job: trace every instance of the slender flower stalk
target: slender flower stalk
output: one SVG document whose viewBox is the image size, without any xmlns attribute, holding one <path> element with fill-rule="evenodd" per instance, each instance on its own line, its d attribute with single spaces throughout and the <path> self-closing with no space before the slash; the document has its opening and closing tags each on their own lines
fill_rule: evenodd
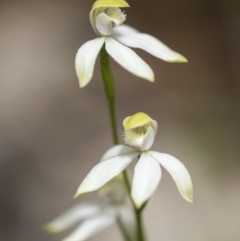
<svg viewBox="0 0 240 241">
<path fill-rule="evenodd" d="M 102 77 L 104 84 L 105 91 L 108 102 L 110 118 L 111 122 L 111 127 L 113 143 L 115 145 L 119 143 L 118 141 L 117 126 L 115 110 L 115 96 L 114 81 L 112 71 L 110 66 L 108 53 L 106 52 L 105 45 L 104 45 L 101 50 L 100 61 L 101 71 Z"/>
<path fill-rule="evenodd" d="M 115 97 L 114 80 L 109 61 L 109 57 L 107 52 L 106 51 L 105 46 L 103 46 L 101 50 L 100 58 L 101 68 L 101 72 L 105 90 L 108 102 L 110 119 L 111 125 L 113 144 L 117 145 L 119 142 L 118 143 L 117 125 L 116 121 L 115 104 Z M 136 206 L 131 197 L 131 188 L 130 184 L 126 170 L 123 171 L 123 176 L 124 182 L 135 211 L 135 216 L 137 224 L 136 228 L 138 241 L 144 241 L 144 233 L 142 224 L 141 215 L 142 209 L 140 209 Z M 119 223 L 120 228 L 121 230 L 121 223 Z"/>
<path fill-rule="evenodd" d="M 141 217 L 142 211 L 144 209 L 140 208 L 141 209 L 135 208 L 136 212 L 135 211 L 136 215 L 137 228 L 138 232 L 137 235 L 138 241 L 143 241 L 145 240 L 145 236 L 144 231 L 142 227 L 143 227 L 142 220 L 142 215 Z"/>
</svg>

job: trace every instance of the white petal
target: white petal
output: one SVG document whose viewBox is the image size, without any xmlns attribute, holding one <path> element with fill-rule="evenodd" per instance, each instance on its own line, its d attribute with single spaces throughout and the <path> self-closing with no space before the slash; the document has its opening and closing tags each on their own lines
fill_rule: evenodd
<svg viewBox="0 0 240 241">
<path fill-rule="evenodd" d="M 83 241 L 91 237 L 110 226 L 115 222 L 115 217 L 112 215 L 103 215 L 96 217 L 83 222 L 76 230 L 63 240 L 64 241 Z"/>
<path fill-rule="evenodd" d="M 154 192 L 156 189 L 159 182 L 161 178 L 161 170 L 160 166 L 157 161 L 150 156 L 147 152 L 143 152 L 141 155 L 139 160 L 135 167 L 133 179 L 132 190 L 132 197 L 137 207 L 140 208 L 150 197 Z"/>
<path fill-rule="evenodd" d="M 76 206 L 75 206 L 55 219 L 49 223 L 44 227 L 45 230 L 50 233 L 56 233 L 61 232 L 67 229 L 75 224 L 81 220 L 88 217 L 91 217 L 95 215 L 100 212 L 103 207 L 104 206 L 100 203 L 82 203 Z"/>
<path fill-rule="evenodd" d="M 106 38 L 106 49 L 110 56 L 119 64 L 124 68 L 133 74 L 141 78 L 154 82 L 154 74 L 152 70 L 149 65 L 145 62 L 133 51 L 127 47 L 118 42 L 112 38 L 108 37 L 110 38 Z"/>
<path fill-rule="evenodd" d="M 82 45 L 78 51 L 75 60 L 75 69 L 79 80 L 79 84 L 81 88 L 87 85 L 91 79 L 93 74 L 94 67 L 98 53 L 103 45 L 105 39 L 103 38 L 97 38 L 93 40 L 91 40 Z"/>
<path fill-rule="evenodd" d="M 168 154 L 161 153 L 153 151 L 150 151 L 149 154 L 161 164 L 169 173 L 172 177 L 176 184 L 181 194 L 187 201 L 192 202 L 193 202 L 193 197 L 192 199 L 193 193 L 193 188 L 191 178 L 186 168 L 185 167 L 179 160 L 172 156 Z"/>
<path fill-rule="evenodd" d="M 138 33 L 138 30 L 135 29 L 129 26 L 124 24 L 125 25 L 123 25 L 113 28 L 113 34 L 116 35 L 116 34 L 123 35 L 133 33 Z"/>
<path fill-rule="evenodd" d="M 141 148 L 138 149 L 140 150 L 149 150 L 153 143 L 155 138 L 155 134 L 154 129 L 150 126 L 149 126 L 147 131 L 145 135 L 144 135 L 142 140 L 142 144 Z"/>
<path fill-rule="evenodd" d="M 158 39 L 148 34 L 140 33 L 131 33 L 133 34 L 118 35 L 114 35 L 113 38 L 114 38 L 121 43 L 129 47 L 138 48 L 142 49 L 154 56 L 168 62 L 187 62 L 186 58 L 180 54 L 172 50 Z"/>
<path fill-rule="evenodd" d="M 107 150 L 104 154 L 100 160 L 100 162 L 104 161 L 117 156 L 129 153 L 136 152 L 136 149 L 135 148 L 124 145 L 116 145 L 112 147 Z"/>
<path fill-rule="evenodd" d="M 139 155 L 139 152 L 135 152 L 126 154 L 114 157 L 108 160 L 102 162 L 98 164 L 94 167 L 83 181 L 79 188 L 78 189 L 76 195 L 73 197 L 77 197 L 82 194 L 94 191 L 100 188 L 110 180 L 114 177 L 120 173 L 130 164 L 133 159 Z"/>
</svg>

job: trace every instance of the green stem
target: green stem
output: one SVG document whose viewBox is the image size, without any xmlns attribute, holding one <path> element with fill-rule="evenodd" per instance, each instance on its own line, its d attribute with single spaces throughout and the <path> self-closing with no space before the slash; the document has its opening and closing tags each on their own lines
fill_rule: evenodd
<svg viewBox="0 0 240 241">
<path fill-rule="evenodd" d="M 105 44 L 102 48 L 100 53 L 101 69 L 102 78 L 104 83 L 104 86 L 107 97 L 109 109 L 111 124 L 112 136 L 113 142 L 115 145 L 118 144 L 117 124 L 116 123 L 115 104 L 115 98 L 114 81 L 113 76 L 109 62 L 109 57 L 107 51 L 106 53 Z"/>
<path fill-rule="evenodd" d="M 101 70 L 102 77 L 107 98 L 108 102 L 110 116 L 112 135 L 113 142 L 115 145 L 119 143 L 118 141 L 117 126 L 116 122 L 115 105 L 115 97 L 114 80 L 109 61 L 109 56 L 106 50 L 104 45 L 101 50 L 100 54 Z M 137 233 L 138 241 L 145 241 L 143 230 L 142 220 L 141 219 L 141 215 L 143 208 L 139 209 L 136 207 L 131 197 L 131 188 L 129 180 L 126 171 L 123 171 L 123 174 L 124 180 L 129 196 L 131 199 L 135 212 L 136 219 L 137 223 Z"/>
<path fill-rule="evenodd" d="M 145 241 L 145 236 L 143 231 L 143 227 L 142 220 L 141 216 L 143 208 L 137 209 L 136 207 L 135 209 L 136 216 L 137 226 L 138 234 L 137 238 L 138 236 L 138 241 Z"/>
</svg>

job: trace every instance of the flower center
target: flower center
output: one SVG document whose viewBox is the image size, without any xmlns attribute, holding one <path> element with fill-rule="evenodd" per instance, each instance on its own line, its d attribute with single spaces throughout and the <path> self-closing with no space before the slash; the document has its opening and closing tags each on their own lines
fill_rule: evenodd
<svg viewBox="0 0 240 241">
<path fill-rule="evenodd" d="M 122 24 L 126 19 L 126 14 L 123 12 L 118 8 L 107 8 L 104 12 L 100 13 L 96 18 L 96 27 L 100 34 L 101 34 L 104 36 L 108 36 L 112 34 L 112 29 Z"/>
<path fill-rule="evenodd" d="M 148 126 L 149 128 L 149 123 L 148 125 L 141 126 L 133 129 L 133 132 L 135 132 L 135 134 L 140 135 L 145 135 L 147 131 Z"/>
<path fill-rule="evenodd" d="M 106 11 L 106 13 L 112 21 L 112 26 L 115 27 L 120 25 L 123 24 L 123 23 L 126 19 L 126 14 L 123 12 L 118 8 L 108 8 Z"/>
<path fill-rule="evenodd" d="M 144 137 L 147 131 L 147 127 L 148 129 L 149 125 L 143 125 L 145 126 L 140 126 L 129 130 L 125 130 L 124 137 L 125 143 L 131 146 L 136 147 L 142 147 L 144 143 Z"/>
<path fill-rule="evenodd" d="M 123 124 L 125 131 L 124 136 L 124 140 L 126 144 L 132 146 L 141 151 L 147 150 L 152 146 L 157 130 L 157 125 L 156 121 L 152 120 L 148 115 L 142 112 L 140 112 L 133 115 L 134 116 L 129 116 L 124 119 Z"/>
</svg>

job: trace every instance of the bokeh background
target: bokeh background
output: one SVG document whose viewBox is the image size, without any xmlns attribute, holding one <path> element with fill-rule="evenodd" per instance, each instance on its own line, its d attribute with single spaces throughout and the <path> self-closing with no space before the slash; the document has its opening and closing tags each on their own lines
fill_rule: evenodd
<svg viewBox="0 0 240 241">
<path fill-rule="evenodd" d="M 185 55 L 189 60 L 189 64 L 169 64 L 157 59 L 142 51 L 135 50 L 155 70 L 156 82 L 151 84 L 130 74 L 112 61 L 117 91 L 116 101 L 119 134 L 123 131 L 121 123 L 124 117 L 143 110 L 159 122 L 159 130 L 153 149 L 172 154 L 179 158 L 187 167 L 192 177 L 194 185 L 194 205 L 187 203 L 180 196 L 173 181 L 165 171 L 159 187 L 149 203 L 144 213 L 146 230 L 150 241 L 240 241 L 240 133 L 239 129 L 240 113 L 240 31 L 240 0 L 147 0 L 128 0 L 131 8 L 127 10 L 127 24 L 131 25 L 143 32 L 147 32 L 157 37 L 173 49 Z M 18 240 L 53 241 L 60 240 L 67 235 L 49 236 L 42 232 L 41 227 L 47 222 L 65 210 L 87 197 L 73 201 L 72 197 L 83 178 L 97 162 L 104 151 L 111 146 L 111 137 L 106 100 L 97 62 L 93 79 L 85 89 L 79 89 L 74 69 L 74 60 L 76 52 L 83 43 L 95 37 L 90 25 L 88 15 L 93 1 L 81 0 L 0 0 L 0 241 L 11 241 Z M 116 225 L 95 237 L 91 241 L 110 240 L 121 241 L 121 236 Z"/>
</svg>

